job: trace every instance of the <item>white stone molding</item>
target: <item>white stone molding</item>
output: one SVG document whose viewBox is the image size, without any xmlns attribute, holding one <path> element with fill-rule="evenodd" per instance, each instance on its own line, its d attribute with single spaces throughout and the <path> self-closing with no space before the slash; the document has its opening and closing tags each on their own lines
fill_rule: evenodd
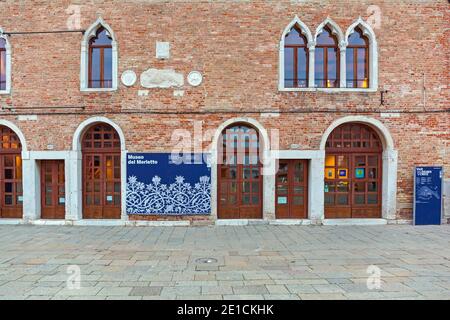
<svg viewBox="0 0 450 320">
<path fill-rule="evenodd" d="M 0 94 L 10 94 L 11 92 L 11 81 L 12 67 L 11 50 L 11 46 L 7 35 L 3 32 L 2 28 L 0 28 L 0 38 L 5 40 L 5 52 L 6 64 L 5 62 L 6 69 L 5 67 L 6 77 L 5 90 L 0 90 Z"/>
<path fill-rule="evenodd" d="M 70 156 L 70 151 L 29 151 L 29 158 L 24 161 L 24 169 L 23 178 L 27 177 L 27 183 L 23 183 L 24 199 L 24 219 L 27 221 L 39 220 L 41 217 L 41 187 L 40 160 L 63 160 L 65 168 L 65 215 L 66 219 L 70 219 L 71 201 L 70 191 L 71 179 L 75 176 L 71 173 L 69 164 Z"/>
<path fill-rule="evenodd" d="M 231 125 L 240 123 L 247 124 L 255 128 L 259 134 L 260 148 L 262 151 L 261 160 L 263 164 L 271 163 L 270 152 L 270 143 L 268 134 L 265 128 L 256 120 L 252 118 L 241 117 L 230 119 L 224 122 L 216 129 L 209 149 L 211 154 L 211 219 L 218 219 L 217 209 L 218 207 L 218 201 L 217 197 L 218 187 L 217 167 L 218 161 L 218 147 L 219 139 L 224 129 Z M 274 175 L 262 175 L 263 179 L 263 218 L 270 218 L 274 217 L 274 208 L 267 195 L 274 193 L 275 179 Z"/>
<path fill-rule="evenodd" d="M 324 217 L 324 176 L 325 154 L 325 150 L 272 150 L 272 158 L 277 159 L 302 159 L 309 160 L 308 171 L 308 219 L 314 224 L 321 223 Z M 275 192 L 265 195 L 275 208 Z"/>
<path fill-rule="evenodd" d="M 9 121 L 4 119 L 0 119 L 0 126 L 5 126 L 11 129 L 18 137 L 21 143 L 22 149 L 22 158 L 29 158 L 28 157 L 28 149 L 26 140 L 24 135 L 20 128 L 13 123 Z M 26 156 L 24 157 L 24 154 L 25 152 Z"/>
<path fill-rule="evenodd" d="M 348 46 L 348 38 L 355 30 L 358 26 L 362 31 L 365 36 L 369 39 L 369 88 L 376 91 L 378 87 L 378 47 L 375 33 L 369 24 L 360 17 L 350 25 L 346 32 L 345 37 L 345 45 Z"/>
<path fill-rule="evenodd" d="M 80 90 L 86 92 L 113 91 L 117 90 L 118 86 L 118 54 L 117 41 L 112 29 L 100 16 L 85 32 L 82 39 L 81 44 L 81 52 L 80 75 Z M 88 88 L 89 48 L 89 42 L 91 38 L 95 37 L 98 29 L 103 27 L 111 38 L 112 54 L 112 88 Z"/>
<path fill-rule="evenodd" d="M 126 156 L 127 152 L 126 147 L 125 136 L 121 128 L 113 121 L 105 117 L 91 117 L 80 124 L 73 135 L 72 150 L 70 156 L 70 161 L 71 182 L 70 189 L 72 198 L 71 201 L 71 208 L 70 212 L 71 220 L 82 220 L 82 161 L 81 140 L 86 130 L 94 124 L 101 123 L 105 123 L 111 125 L 119 135 L 121 148 L 121 220 L 128 221 L 128 216 L 126 213 Z"/>
<path fill-rule="evenodd" d="M 314 58 L 312 59 L 310 58 L 314 56 L 314 41 L 311 33 L 308 27 L 296 16 L 295 16 L 293 20 L 286 26 L 281 36 L 279 47 L 279 90 L 285 89 L 284 80 L 284 59 L 285 55 L 284 50 L 285 38 L 286 36 L 294 26 L 298 26 L 302 34 L 306 37 L 307 41 L 307 45 L 309 50 L 309 81 L 308 86 L 311 87 L 311 79 L 313 80 L 313 77 L 311 78 L 311 70 L 315 71 L 314 70 Z"/>
<path fill-rule="evenodd" d="M 325 150 L 326 141 L 333 130 L 342 124 L 351 122 L 362 123 L 368 125 L 376 131 L 383 144 L 382 163 L 382 218 L 389 220 L 396 219 L 396 214 L 397 178 L 398 153 L 395 149 L 393 139 L 389 131 L 382 122 L 376 119 L 364 116 L 355 115 L 357 116 L 348 116 L 336 120 L 327 128 L 322 137 L 320 144 L 320 150 L 326 151 Z"/>
</svg>

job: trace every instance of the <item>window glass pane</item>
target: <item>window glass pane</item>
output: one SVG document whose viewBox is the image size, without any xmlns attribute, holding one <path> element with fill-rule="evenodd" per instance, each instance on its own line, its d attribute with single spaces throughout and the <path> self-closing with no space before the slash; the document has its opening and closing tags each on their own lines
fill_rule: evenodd
<svg viewBox="0 0 450 320">
<path fill-rule="evenodd" d="M 5 205 L 12 205 L 13 199 L 12 195 L 5 195 Z"/>
<path fill-rule="evenodd" d="M 104 28 L 100 28 L 97 32 L 97 37 L 92 39 L 91 40 L 91 44 L 96 45 L 111 45 L 111 39 L 107 34 L 106 30 Z"/>
<path fill-rule="evenodd" d="M 5 192 L 8 193 L 12 193 L 13 191 L 13 183 L 5 183 Z"/>
<path fill-rule="evenodd" d="M 369 182 L 368 185 L 368 191 L 371 192 L 376 192 L 377 190 L 377 182 Z"/>
<path fill-rule="evenodd" d="M 347 182 L 339 182 L 337 185 L 337 191 L 340 192 L 348 192 L 349 190 L 349 183 Z"/>
<path fill-rule="evenodd" d="M 325 194 L 325 205 L 333 205 L 334 203 L 334 195 L 332 194 Z"/>
<path fill-rule="evenodd" d="M 328 76 L 327 87 L 337 87 L 338 85 L 337 81 L 336 81 L 338 77 L 337 72 L 338 68 L 337 63 L 337 49 L 333 48 L 328 48 L 328 66 L 327 64 L 328 72 Z"/>
<path fill-rule="evenodd" d="M 6 88 L 6 51 L 2 50 L 1 52 L 0 50 L 0 90 L 5 90 Z"/>
<path fill-rule="evenodd" d="M 104 80 L 103 87 L 106 88 L 111 88 L 112 86 L 112 49 L 110 48 L 106 48 L 103 50 L 104 54 L 104 74 L 103 76 Z"/>
<path fill-rule="evenodd" d="M 285 39 L 285 44 L 290 45 L 305 45 L 305 41 L 303 37 L 295 27 L 293 28 L 292 28 L 286 36 Z"/>
<path fill-rule="evenodd" d="M 370 204 L 377 204 L 378 202 L 378 195 L 376 194 L 368 194 L 368 199 L 367 203 Z"/>
<path fill-rule="evenodd" d="M 364 37 L 363 37 L 360 29 L 358 27 L 349 37 L 348 41 L 349 45 L 366 45 L 366 43 Z"/>
<path fill-rule="evenodd" d="M 91 60 L 92 58 L 91 65 L 91 83 L 90 83 L 92 88 L 99 88 L 101 87 L 100 78 L 101 69 L 100 60 L 100 49 L 93 48 L 92 51 Z"/>
<path fill-rule="evenodd" d="M 354 197 L 354 203 L 357 204 L 364 204 L 365 202 L 365 198 L 364 194 L 355 194 Z"/>
<path fill-rule="evenodd" d="M 294 85 L 294 48 L 285 48 L 284 68 L 285 74 L 285 87 L 293 87 Z"/>
<path fill-rule="evenodd" d="M 365 88 L 369 87 L 368 86 L 368 76 L 366 70 L 366 62 L 367 64 L 366 57 L 366 49 L 362 48 L 359 48 L 357 52 L 357 69 L 358 87 Z"/>
<path fill-rule="evenodd" d="M 293 204 L 296 205 L 303 205 L 304 200 L 303 196 L 294 196 L 293 200 Z"/>
<path fill-rule="evenodd" d="M 297 75 L 298 82 L 297 86 L 300 87 L 307 87 L 307 55 L 306 50 L 302 48 L 298 48 L 297 53 L 297 68 L 298 66 Z"/>
<path fill-rule="evenodd" d="M 315 83 L 316 87 L 324 87 L 324 49 L 322 48 L 316 48 L 315 51 L 315 62 L 314 60 L 315 67 L 315 71 L 314 69 L 315 75 Z"/>
<path fill-rule="evenodd" d="M 252 204 L 256 204 L 255 205 L 259 203 L 259 196 L 257 195 L 252 195 Z"/>
<path fill-rule="evenodd" d="M 353 83 L 354 77 L 354 49 L 352 48 L 347 48 L 346 53 L 346 71 L 347 87 L 354 87 L 354 81 Z"/>
<path fill-rule="evenodd" d="M 317 45 L 334 45 L 336 44 L 336 40 L 335 39 L 332 35 L 329 29 L 324 29 L 324 30 L 317 38 Z"/>
<path fill-rule="evenodd" d="M 337 198 L 337 204 L 342 205 L 347 205 L 348 203 L 348 195 L 346 194 L 338 194 L 336 198 Z"/>
</svg>

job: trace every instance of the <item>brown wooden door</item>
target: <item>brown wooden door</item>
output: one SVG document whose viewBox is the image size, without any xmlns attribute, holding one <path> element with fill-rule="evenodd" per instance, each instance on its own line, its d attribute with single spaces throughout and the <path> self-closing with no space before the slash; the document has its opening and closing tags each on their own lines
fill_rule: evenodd
<svg viewBox="0 0 450 320">
<path fill-rule="evenodd" d="M 120 138 L 114 128 L 107 124 L 102 123 L 98 123 L 89 128 L 83 137 L 82 142 L 83 164 L 83 218 L 88 219 L 120 219 L 121 215 L 121 157 Z"/>
<path fill-rule="evenodd" d="M 261 164 L 259 160 L 259 139 L 257 131 L 253 128 L 242 125 L 236 125 L 226 129 L 222 135 L 220 145 L 223 147 L 219 154 L 219 159 L 223 162 L 218 165 L 218 217 L 221 219 L 258 219 L 262 218 L 262 187 Z"/>
<path fill-rule="evenodd" d="M 276 219 L 307 219 L 307 204 L 308 194 L 307 190 L 308 180 L 307 160 L 283 160 L 285 159 L 279 161 L 279 167 L 276 178 L 276 188 L 275 192 L 276 210 Z"/>
<path fill-rule="evenodd" d="M 65 219 L 65 205 L 66 201 L 65 188 L 65 179 L 64 160 L 45 160 L 41 162 L 41 219 Z"/>
<path fill-rule="evenodd" d="M 364 124 L 346 124 L 335 129 L 328 139 L 326 149 L 325 172 L 325 218 L 377 218 L 381 217 L 382 151 L 381 142 L 375 131 Z"/>
<path fill-rule="evenodd" d="M 22 206 L 23 202 L 22 181 L 22 161 L 20 153 L 0 153 L 0 193 L 1 197 L 0 202 L 0 218 L 22 218 L 23 212 Z"/>
<path fill-rule="evenodd" d="M 22 218 L 23 214 L 22 204 L 23 206 L 22 174 L 22 170 L 21 145 L 20 140 L 16 134 L 9 128 L 4 126 L 0 126 L 0 218 Z"/>
</svg>

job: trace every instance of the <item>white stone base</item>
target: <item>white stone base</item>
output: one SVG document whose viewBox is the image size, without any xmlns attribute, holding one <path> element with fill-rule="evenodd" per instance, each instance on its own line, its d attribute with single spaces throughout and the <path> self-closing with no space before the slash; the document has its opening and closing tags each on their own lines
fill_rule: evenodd
<svg viewBox="0 0 450 320">
<path fill-rule="evenodd" d="M 311 225 L 312 223 L 312 221 L 308 219 L 279 219 L 275 220 L 270 220 L 269 223 L 271 225 Z"/>
<path fill-rule="evenodd" d="M 247 219 L 219 219 L 215 221 L 215 224 L 219 226 L 240 226 L 247 225 L 249 224 L 249 220 Z"/>
<path fill-rule="evenodd" d="M 323 225 L 329 226 L 350 225 L 386 225 L 388 220 L 384 219 L 359 219 L 349 218 L 347 219 L 324 219 L 322 222 Z"/>
<path fill-rule="evenodd" d="M 14 225 L 23 224 L 27 224 L 27 222 L 25 220 L 21 219 L 17 219 L 1 218 L 0 221 L 0 225 Z"/>
</svg>

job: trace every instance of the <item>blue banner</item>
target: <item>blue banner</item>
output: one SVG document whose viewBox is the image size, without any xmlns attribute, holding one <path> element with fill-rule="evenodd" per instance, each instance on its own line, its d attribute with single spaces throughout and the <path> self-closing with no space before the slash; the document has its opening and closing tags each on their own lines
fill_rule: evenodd
<svg viewBox="0 0 450 320">
<path fill-rule="evenodd" d="M 437 225 L 441 224 L 442 206 L 442 190 L 443 168 L 441 167 L 421 166 L 415 168 L 414 179 L 414 225 Z"/>
<path fill-rule="evenodd" d="M 157 215 L 203 215 L 211 213 L 211 169 L 209 163 L 209 156 L 205 154 L 186 154 L 180 156 L 169 153 L 127 153 L 126 214 Z"/>
</svg>

